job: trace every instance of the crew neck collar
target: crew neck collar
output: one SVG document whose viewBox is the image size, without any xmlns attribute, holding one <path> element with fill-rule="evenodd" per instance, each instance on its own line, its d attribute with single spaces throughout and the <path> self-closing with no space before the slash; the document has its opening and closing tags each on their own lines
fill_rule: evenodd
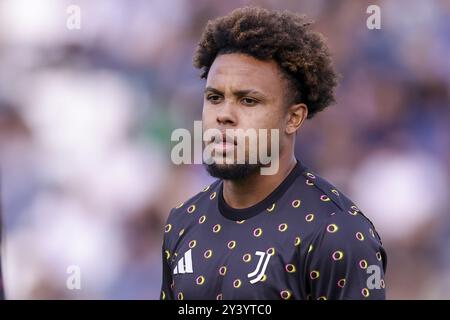
<svg viewBox="0 0 450 320">
<path fill-rule="evenodd" d="M 297 158 L 297 162 L 295 166 L 282 182 L 265 198 L 256 204 L 252 206 L 245 208 L 237 209 L 230 206 L 225 202 L 223 195 L 223 180 L 220 181 L 218 199 L 218 207 L 220 212 L 225 218 L 236 221 L 245 220 L 255 216 L 259 213 L 270 207 L 283 195 L 296 179 L 306 168 Z"/>
</svg>

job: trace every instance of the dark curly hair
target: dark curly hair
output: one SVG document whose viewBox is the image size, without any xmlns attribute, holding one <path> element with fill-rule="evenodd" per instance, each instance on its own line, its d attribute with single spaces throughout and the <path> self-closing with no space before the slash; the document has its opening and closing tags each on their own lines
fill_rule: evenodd
<svg viewBox="0 0 450 320">
<path fill-rule="evenodd" d="M 243 53 L 261 60 L 274 60 L 282 70 L 282 75 L 288 79 L 290 95 L 289 104 L 304 103 L 308 108 L 308 119 L 334 102 L 334 95 L 333 90 L 337 83 L 337 75 L 332 65 L 331 57 L 322 35 L 309 29 L 312 22 L 306 21 L 305 16 L 295 14 L 289 11 L 279 12 L 256 7 L 245 7 L 234 10 L 227 15 L 208 22 L 196 50 L 194 57 L 194 66 L 203 70 L 200 78 L 207 78 L 209 70 L 215 59 L 219 54 L 234 53 Z"/>
</svg>

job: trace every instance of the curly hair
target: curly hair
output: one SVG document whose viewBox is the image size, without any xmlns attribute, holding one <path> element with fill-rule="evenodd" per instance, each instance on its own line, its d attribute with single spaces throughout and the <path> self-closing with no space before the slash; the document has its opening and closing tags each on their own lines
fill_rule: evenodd
<svg viewBox="0 0 450 320">
<path fill-rule="evenodd" d="M 332 65 L 331 57 L 322 35 L 309 29 L 312 22 L 306 20 L 305 16 L 286 11 L 271 11 L 257 7 L 243 7 L 235 10 L 225 16 L 217 18 L 208 22 L 199 42 L 193 60 L 194 66 L 202 70 L 201 78 L 207 78 L 211 66 L 218 55 L 229 53 L 243 53 L 260 60 L 274 60 L 281 69 L 281 73 L 289 82 L 290 99 L 289 104 L 304 103 L 308 109 L 308 120 L 334 102 L 334 88 L 337 84 L 337 75 Z"/>
</svg>

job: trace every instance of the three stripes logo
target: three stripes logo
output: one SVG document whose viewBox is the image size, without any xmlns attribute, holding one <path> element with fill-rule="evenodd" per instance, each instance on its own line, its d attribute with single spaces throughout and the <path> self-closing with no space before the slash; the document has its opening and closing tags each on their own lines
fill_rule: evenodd
<svg viewBox="0 0 450 320">
<path fill-rule="evenodd" d="M 256 255 L 260 257 L 258 261 L 257 265 L 254 271 L 253 271 L 247 275 L 250 280 L 250 283 L 253 284 L 261 280 L 263 277 L 268 265 L 271 255 L 265 252 L 260 251 L 256 251 Z M 178 262 L 173 271 L 173 274 L 182 274 L 193 273 L 192 256 L 192 249 L 189 249 Z"/>
<path fill-rule="evenodd" d="M 190 248 L 178 262 L 174 269 L 173 274 L 180 274 L 193 273 L 192 259 L 192 255 L 191 250 Z"/>
<path fill-rule="evenodd" d="M 250 280 L 250 283 L 253 284 L 261 280 L 263 277 L 270 259 L 271 255 L 265 252 L 260 251 L 256 251 L 256 255 L 260 256 L 256 269 L 252 272 L 248 274 L 248 278 L 254 278 Z"/>
</svg>

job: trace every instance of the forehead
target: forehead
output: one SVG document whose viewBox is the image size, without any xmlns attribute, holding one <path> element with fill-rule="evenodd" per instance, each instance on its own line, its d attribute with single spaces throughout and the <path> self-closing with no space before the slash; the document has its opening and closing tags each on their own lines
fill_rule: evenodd
<svg viewBox="0 0 450 320">
<path fill-rule="evenodd" d="M 235 53 L 225 54 L 217 56 L 209 71 L 207 81 L 207 85 L 220 90 L 225 90 L 230 89 L 234 90 L 247 89 L 256 89 L 268 94 L 279 94 L 283 87 L 281 72 L 276 62 L 272 60 L 268 61 L 263 61 L 244 54 Z"/>
</svg>

